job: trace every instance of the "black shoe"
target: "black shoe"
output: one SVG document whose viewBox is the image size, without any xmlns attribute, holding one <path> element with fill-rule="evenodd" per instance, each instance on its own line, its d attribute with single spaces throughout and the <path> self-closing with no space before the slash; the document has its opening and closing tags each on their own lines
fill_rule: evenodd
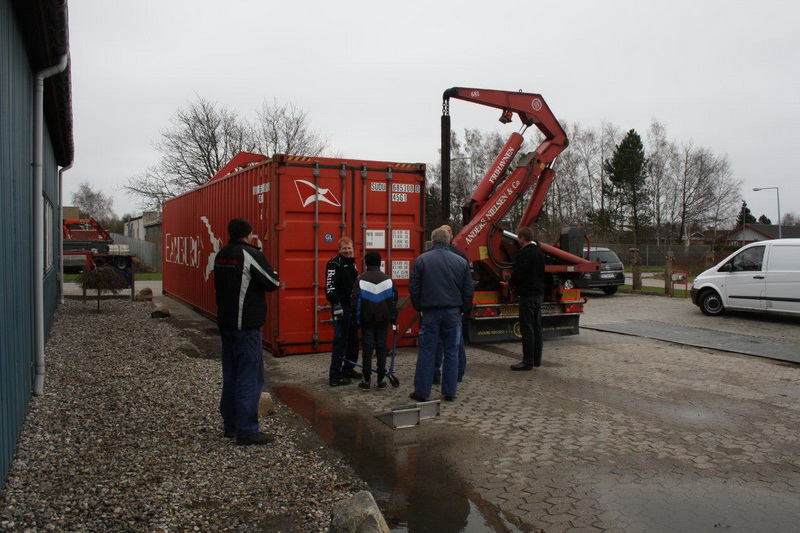
<svg viewBox="0 0 800 533">
<path fill-rule="evenodd" d="M 370 382 L 362 380 L 358 385 L 358 388 L 363 391 L 368 391 L 372 388 Z"/>
<path fill-rule="evenodd" d="M 383 380 L 379 380 L 377 384 L 377 390 L 381 391 L 386 389 L 387 387 L 387 382 Z"/>
<path fill-rule="evenodd" d="M 351 380 L 347 378 L 331 378 L 329 381 L 329 385 L 332 387 L 336 387 L 340 386 L 349 385 L 351 382 Z"/>
<path fill-rule="evenodd" d="M 433 380 L 433 384 L 436 385 L 440 385 L 441 383 L 441 379 L 436 377 L 434 377 Z"/>
<path fill-rule="evenodd" d="M 237 445 L 265 445 L 274 442 L 275 437 L 266 433 L 260 432 L 253 435 L 248 436 L 244 437 L 237 437 L 236 442 Z"/>
<path fill-rule="evenodd" d="M 518 371 L 529 371 L 533 369 L 533 365 L 528 365 L 524 363 L 519 363 L 517 364 L 511 365 L 511 370 Z"/>
<path fill-rule="evenodd" d="M 458 376 L 457 378 L 457 382 L 460 383 L 463 381 L 463 374 L 462 376 Z"/>
<path fill-rule="evenodd" d="M 351 370 L 343 372 L 343 376 L 346 378 L 356 379 L 360 379 L 363 377 L 361 373 L 353 369 L 351 369 Z"/>
<path fill-rule="evenodd" d="M 415 393 L 410 393 L 409 398 L 417 402 L 424 402 L 428 401 L 427 399 Z"/>
<path fill-rule="evenodd" d="M 455 401 L 456 397 L 457 396 L 444 396 L 445 401 L 450 402 L 451 402 Z"/>
<path fill-rule="evenodd" d="M 231 430 L 229 431 L 224 431 L 224 437 L 227 438 L 232 438 L 236 437 L 236 430 Z"/>
</svg>

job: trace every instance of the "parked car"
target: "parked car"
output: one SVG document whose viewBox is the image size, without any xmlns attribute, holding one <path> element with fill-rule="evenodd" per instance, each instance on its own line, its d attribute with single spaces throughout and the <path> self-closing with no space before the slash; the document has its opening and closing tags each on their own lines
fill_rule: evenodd
<svg viewBox="0 0 800 533">
<path fill-rule="evenodd" d="M 800 315 L 800 239 L 781 239 L 752 243 L 741 248 L 712 268 L 705 271 L 695 278 L 691 292 L 692 300 L 706 315 L 714 316 L 722 315 L 726 309 L 752 311 L 781 314 Z"/>
<path fill-rule="evenodd" d="M 599 261 L 601 265 L 599 272 L 589 273 L 585 274 L 583 278 L 576 281 L 575 284 L 576 288 L 589 289 L 601 289 L 605 294 L 610 295 L 616 293 L 619 286 L 625 284 L 624 266 L 618 256 L 611 250 L 607 248 L 597 247 L 584 248 L 583 253 L 584 257 L 591 261 Z"/>
</svg>

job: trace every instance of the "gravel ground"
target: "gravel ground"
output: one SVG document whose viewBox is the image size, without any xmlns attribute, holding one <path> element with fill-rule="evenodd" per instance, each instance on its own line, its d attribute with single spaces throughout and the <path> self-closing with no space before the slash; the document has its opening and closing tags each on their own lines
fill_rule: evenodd
<svg viewBox="0 0 800 533">
<path fill-rule="evenodd" d="M 58 312 L 46 347 L 47 369 L 44 397 L 34 398 L 18 443 L 17 454 L 0 497 L 0 530 L 19 531 L 210 531 L 232 529 L 243 531 L 327 531 L 333 503 L 367 487 L 334 451 L 329 450 L 291 411 L 279 404 L 277 413 L 262 420 L 262 428 L 278 436 L 274 445 L 241 447 L 223 437 L 217 407 L 221 376 L 218 360 L 190 358 L 179 348 L 187 342 L 179 329 L 150 317 L 152 304 L 105 299 L 99 316 L 93 302 L 69 301 Z"/>
</svg>

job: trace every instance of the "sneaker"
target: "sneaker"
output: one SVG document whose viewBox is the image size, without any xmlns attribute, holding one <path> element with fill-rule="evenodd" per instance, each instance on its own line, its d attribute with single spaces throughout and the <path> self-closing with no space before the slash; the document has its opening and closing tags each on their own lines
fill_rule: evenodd
<svg viewBox="0 0 800 533">
<path fill-rule="evenodd" d="M 415 393 L 410 393 L 409 398 L 417 402 L 427 402 L 428 400 L 419 395 Z"/>
<path fill-rule="evenodd" d="M 444 396 L 445 401 L 450 402 L 451 402 L 455 401 L 456 397 L 457 396 Z"/>
<path fill-rule="evenodd" d="M 274 442 L 275 437 L 269 434 L 261 432 L 257 433 L 249 436 L 236 438 L 236 444 L 244 446 L 245 445 L 265 445 Z"/>
<path fill-rule="evenodd" d="M 357 379 L 361 379 L 363 374 L 359 372 L 354 369 L 350 369 L 349 371 L 342 372 L 345 378 Z"/>
<path fill-rule="evenodd" d="M 347 378 L 331 378 L 329 381 L 329 385 L 332 387 L 336 387 L 340 386 L 349 385 L 351 382 L 351 380 Z"/>
<path fill-rule="evenodd" d="M 370 382 L 362 380 L 358 385 L 358 388 L 363 391 L 369 391 L 371 387 Z"/>
<path fill-rule="evenodd" d="M 387 384 L 386 381 L 382 380 L 377 383 L 377 390 L 384 390 L 387 388 Z"/>
</svg>

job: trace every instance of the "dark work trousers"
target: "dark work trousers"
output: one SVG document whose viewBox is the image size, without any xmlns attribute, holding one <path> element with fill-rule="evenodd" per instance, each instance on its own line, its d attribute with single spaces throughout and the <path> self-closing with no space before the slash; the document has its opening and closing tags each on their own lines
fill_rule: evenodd
<svg viewBox="0 0 800 533">
<path fill-rule="evenodd" d="M 540 295 L 536 296 L 520 296 L 519 309 L 522 338 L 523 356 L 523 364 L 530 366 L 541 366 L 543 349 L 543 342 L 541 318 L 541 309 L 543 300 L 543 296 Z"/>
<path fill-rule="evenodd" d="M 329 379 L 340 379 L 353 370 L 354 366 L 353 362 L 357 362 L 359 349 L 358 340 L 358 328 L 353 316 L 352 309 L 348 306 L 344 306 L 342 317 L 338 320 L 334 322 L 334 336 L 331 360 L 329 374 Z"/>
<path fill-rule="evenodd" d="M 264 373 L 261 329 L 240 330 L 220 329 L 222 344 L 222 363 L 223 383 L 220 404 L 225 433 L 236 432 L 237 437 L 247 437 L 259 432 L 258 406 L 264 383 Z"/>
<path fill-rule="evenodd" d="M 444 350 L 441 391 L 443 395 L 455 397 L 457 392 L 458 354 L 458 346 L 461 333 L 461 320 L 459 308 L 447 308 L 443 309 L 424 310 L 422 314 L 420 334 L 420 342 L 414 380 L 414 392 L 419 396 L 427 399 L 430 395 L 433 382 L 435 356 L 438 345 L 442 343 Z"/>
<path fill-rule="evenodd" d="M 386 341 L 388 329 L 388 324 L 382 325 L 362 325 L 362 341 L 363 347 L 362 364 L 363 376 L 365 381 L 369 382 L 371 374 L 371 364 L 373 351 L 375 351 L 377 361 L 375 369 L 377 373 L 378 381 L 383 381 L 386 374 L 387 344 Z"/>
</svg>

